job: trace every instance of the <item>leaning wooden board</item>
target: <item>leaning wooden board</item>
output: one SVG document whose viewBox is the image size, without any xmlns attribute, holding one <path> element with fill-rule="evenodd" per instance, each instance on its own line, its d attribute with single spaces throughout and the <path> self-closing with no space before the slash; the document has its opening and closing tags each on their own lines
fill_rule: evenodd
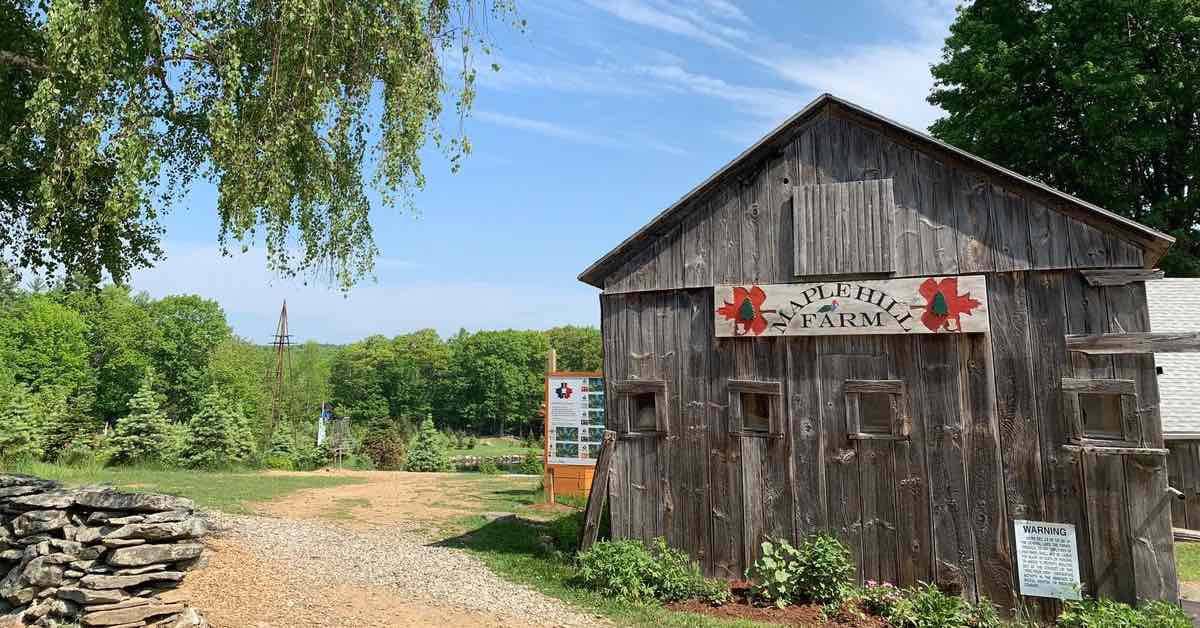
<svg viewBox="0 0 1200 628">
<path fill-rule="evenodd" d="M 988 332 L 988 303 L 985 277 L 980 275 L 941 277 L 924 277 L 882 280 L 844 280 L 794 284 L 719 286 L 714 287 L 716 337 L 806 336 L 909 334 L 984 333 Z"/>
</svg>

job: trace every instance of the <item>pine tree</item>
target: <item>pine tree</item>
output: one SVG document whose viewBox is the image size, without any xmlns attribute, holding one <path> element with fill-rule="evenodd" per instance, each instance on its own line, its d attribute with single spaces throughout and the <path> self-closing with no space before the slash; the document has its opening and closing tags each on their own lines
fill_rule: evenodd
<svg viewBox="0 0 1200 628">
<path fill-rule="evenodd" d="M 11 461 L 40 457 L 41 449 L 38 437 L 38 429 L 28 391 L 22 384 L 16 384 L 9 395 L 6 403 L 0 414 L 0 460 Z"/>
<path fill-rule="evenodd" d="M 429 472 L 446 471 L 449 467 L 449 457 L 442 437 L 437 430 L 431 418 L 427 417 L 421 424 L 416 438 L 409 452 L 405 465 L 407 471 Z"/>
<path fill-rule="evenodd" d="M 209 469 L 226 466 L 237 461 L 238 444 L 236 440 L 240 413 L 234 411 L 214 385 L 200 401 L 198 412 L 188 421 L 188 441 L 182 456 L 182 461 L 187 467 Z"/>
<path fill-rule="evenodd" d="M 157 396 L 153 389 L 152 375 L 147 373 L 138 391 L 129 401 L 130 414 L 118 422 L 113 435 L 110 439 L 112 450 L 110 464 L 130 464 L 142 462 L 157 462 L 162 460 L 168 446 L 168 426 L 165 414 L 161 409 Z"/>
</svg>

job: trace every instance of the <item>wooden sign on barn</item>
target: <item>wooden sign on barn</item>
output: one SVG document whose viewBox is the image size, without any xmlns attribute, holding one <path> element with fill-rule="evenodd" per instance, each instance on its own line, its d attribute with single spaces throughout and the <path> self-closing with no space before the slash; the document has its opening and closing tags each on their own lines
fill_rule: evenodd
<svg viewBox="0 0 1200 628">
<path fill-rule="evenodd" d="M 852 550 L 860 579 L 911 585 L 923 580 L 1012 609 L 1022 603 L 1051 613 L 1076 578 L 1086 594 L 1121 599 L 1177 599 L 1177 587 L 1153 351 L 1173 350 L 1169 339 L 1149 333 L 1144 282 L 1173 240 L 1164 234 L 1031 180 L 826 94 L 725 166 L 586 270 L 579 279 L 601 289 L 607 428 L 619 432 L 608 480 L 613 536 L 648 540 L 659 535 L 700 562 L 709 575 L 740 579 L 768 535 L 798 540 L 814 531 L 829 531 Z"/>
</svg>

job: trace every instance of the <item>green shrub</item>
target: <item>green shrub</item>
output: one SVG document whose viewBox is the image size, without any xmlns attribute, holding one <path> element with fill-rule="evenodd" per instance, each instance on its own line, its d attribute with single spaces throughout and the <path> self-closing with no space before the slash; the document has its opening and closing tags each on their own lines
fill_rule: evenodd
<svg viewBox="0 0 1200 628">
<path fill-rule="evenodd" d="M 664 539 L 660 537 L 653 540 L 651 551 L 654 558 L 651 579 L 658 599 L 669 602 L 696 598 L 705 593 L 705 581 L 698 564 L 685 553 L 669 547 Z"/>
<path fill-rule="evenodd" d="M 700 598 L 720 605 L 730 598 L 727 583 L 707 580 L 702 576 L 698 564 L 685 553 L 669 547 L 664 539 L 660 537 L 653 540 L 650 548 L 637 541 L 630 540 L 610 541 L 599 541 L 587 551 L 579 554 L 579 578 L 585 586 L 606 595 L 610 595 L 634 602 L 644 602 L 654 599 L 668 602 Z M 571 531 L 577 539 L 577 528 Z"/>
<path fill-rule="evenodd" d="M 544 472 L 541 453 L 536 453 L 531 451 L 525 454 L 519 467 L 520 473 L 524 474 L 541 476 Z"/>
<path fill-rule="evenodd" d="M 793 603 L 796 592 L 800 566 L 798 550 L 787 541 L 782 539 L 769 539 L 761 544 L 762 554 L 747 571 L 747 579 L 753 583 L 752 594 L 756 600 L 782 608 Z"/>
<path fill-rule="evenodd" d="M 478 470 L 481 474 L 488 475 L 496 475 L 501 472 L 493 458 L 481 458 L 478 465 Z"/>
<path fill-rule="evenodd" d="M 30 396 L 23 384 L 18 384 L 13 387 L 0 413 L 0 461 L 11 462 L 36 459 L 41 455 L 41 448 L 38 436 L 38 427 L 35 422 Z"/>
<path fill-rule="evenodd" d="M 1056 625 L 1062 628 L 1097 628 L 1113 626 L 1128 628 L 1190 628 L 1193 622 L 1184 611 L 1175 605 L 1160 601 L 1150 602 L 1139 608 L 1111 600 L 1110 599 L 1071 601 L 1065 603 L 1063 611 L 1058 618 Z"/>
<path fill-rule="evenodd" d="M 866 611 L 874 615 L 885 617 L 891 613 L 891 609 L 904 597 L 905 592 L 890 583 L 877 583 L 869 580 L 866 587 L 859 592 L 860 603 Z"/>
<path fill-rule="evenodd" d="M 769 539 L 762 543 L 762 555 L 747 571 L 747 577 L 753 584 L 752 592 L 757 600 L 782 608 L 800 599 L 822 604 L 836 604 L 844 599 L 849 589 L 849 577 L 855 570 L 848 551 L 837 539 L 825 534 L 816 534 L 808 537 L 798 549 L 783 539 Z"/>
<path fill-rule="evenodd" d="M 565 553 L 572 554 L 577 550 L 579 540 L 584 524 L 584 512 L 574 512 L 550 521 L 548 525 L 550 534 L 554 538 L 556 547 Z"/>
<path fill-rule="evenodd" d="M 465 443 L 464 449 L 472 450 L 476 447 L 478 443 L 478 439 L 474 436 L 470 436 L 466 438 Z"/>
<path fill-rule="evenodd" d="M 397 470 L 404 467 L 407 450 L 407 438 L 402 425 L 390 419 L 376 419 L 371 421 L 360 445 L 360 452 L 366 457 L 370 459 L 376 468 L 384 470 Z"/>
<path fill-rule="evenodd" d="M 851 575 L 855 572 L 855 566 L 846 547 L 834 537 L 819 532 L 808 537 L 797 550 L 798 570 L 796 578 L 796 593 L 803 599 L 822 604 L 839 602 L 845 596 Z"/>
<path fill-rule="evenodd" d="M 586 551 L 579 554 L 579 579 L 587 587 L 601 594 L 635 602 L 647 601 L 654 598 L 655 590 L 650 580 L 654 559 L 643 544 L 634 540 L 599 541 Z"/>
<path fill-rule="evenodd" d="M 198 411 L 187 423 L 188 433 L 187 444 L 181 455 L 181 461 L 185 466 L 195 469 L 213 469 L 227 467 L 239 460 L 235 431 L 241 419 L 239 411 L 235 410 L 214 385 L 200 400 Z"/>
<path fill-rule="evenodd" d="M 431 418 L 426 418 L 421 424 L 418 434 L 410 448 L 404 468 L 408 471 L 427 472 L 445 471 L 449 469 L 449 459 L 443 438 L 437 431 Z"/>
<path fill-rule="evenodd" d="M 169 450 L 169 428 L 165 414 L 161 409 L 157 396 L 153 389 L 152 375 L 148 372 L 143 380 L 139 389 L 129 402 L 130 413 L 118 422 L 109 442 L 111 447 L 110 464 L 155 463 L 162 462 Z"/>
<path fill-rule="evenodd" d="M 262 462 L 263 466 L 269 469 L 290 471 L 295 470 L 297 466 L 294 460 L 289 456 L 272 453 L 269 453 L 263 457 Z"/>
<path fill-rule="evenodd" d="M 972 605 L 959 596 L 946 593 L 931 584 L 922 583 L 918 587 L 906 591 L 904 596 L 893 604 L 881 616 L 897 628 L 959 628 L 970 626 L 981 628 L 993 628 L 1001 624 L 993 606 L 987 602 L 979 606 Z"/>
</svg>

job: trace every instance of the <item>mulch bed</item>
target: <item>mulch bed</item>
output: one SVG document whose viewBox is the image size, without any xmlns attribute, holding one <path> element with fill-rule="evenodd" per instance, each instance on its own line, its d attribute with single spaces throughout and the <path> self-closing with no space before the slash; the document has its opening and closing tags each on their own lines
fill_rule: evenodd
<svg viewBox="0 0 1200 628">
<path fill-rule="evenodd" d="M 749 582 L 736 581 L 730 584 L 734 600 L 716 608 L 700 600 L 673 603 L 666 605 L 670 610 L 700 614 L 728 620 L 747 620 L 756 622 L 805 627 L 837 627 L 886 628 L 891 625 L 877 617 L 867 616 L 862 619 L 848 619 L 841 621 L 833 621 L 823 618 L 821 605 L 800 604 L 782 608 L 757 606 L 750 602 Z"/>
</svg>

